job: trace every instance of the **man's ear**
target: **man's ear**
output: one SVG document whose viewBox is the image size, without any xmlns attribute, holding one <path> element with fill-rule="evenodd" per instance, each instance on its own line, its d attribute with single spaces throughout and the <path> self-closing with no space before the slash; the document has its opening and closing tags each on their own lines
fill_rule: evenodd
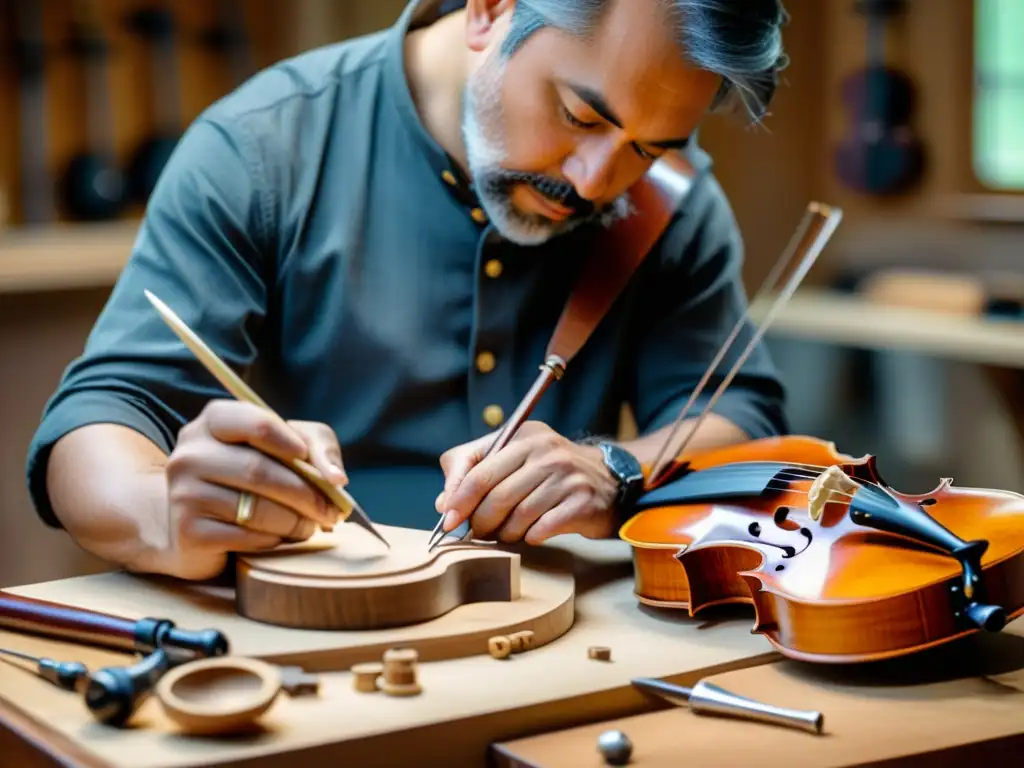
<svg viewBox="0 0 1024 768">
<path fill-rule="evenodd" d="M 517 0 L 466 0 L 466 34 L 467 44 L 471 50 L 478 52 L 484 51 L 493 39 L 495 21 L 505 14 L 511 13 Z"/>
</svg>

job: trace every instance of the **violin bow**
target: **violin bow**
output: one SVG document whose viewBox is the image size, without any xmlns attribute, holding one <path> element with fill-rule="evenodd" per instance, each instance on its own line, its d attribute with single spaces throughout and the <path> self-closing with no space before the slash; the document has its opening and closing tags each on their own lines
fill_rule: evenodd
<svg viewBox="0 0 1024 768">
<path fill-rule="evenodd" d="M 839 208 L 811 201 L 796 232 L 756 295 L 721 346 L 675 421 L 673 427 L 656 457 L 645 485 L 647 490 L 655 486 L 674 458 L 681 455 L 719 399 L 765 334 L 778 313 L 793 294 L 815 262 L 841 221 L 844 213 Z M 753 306 L 762 295 L 768 295 L 794 256 L 803 252 L 800 262 L 774 300 L 758 326 L 751 339 L 711 397 L 678 448 L 669 450 L 689 412 L 740 332 L 747 323 Z"/>
</svg>

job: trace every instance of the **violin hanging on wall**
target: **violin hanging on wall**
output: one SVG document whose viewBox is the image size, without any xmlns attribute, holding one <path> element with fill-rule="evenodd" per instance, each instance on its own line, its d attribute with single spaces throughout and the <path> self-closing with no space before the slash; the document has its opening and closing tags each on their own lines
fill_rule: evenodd
<svg viewBox="0 0 1024 768">
<path fill-rule="evenodd" d="M 912 81 L 906 73 L 887 64 L 885 54 L 885 27 L 892 17 L 904 10 L 905 0 L 856 0 L 856 9 L 867 17 L 867 50 L 865 66 L 844 81 L 842 92 L 844 103 L 851 121 L 845 138 L 835 152 L 836 173 L 843 183 L 856 191 L 872 195 L 887 195 L 907 191 L 921 181 L 924 172 L 925 156 L 922 142 L 914 133 L 911 123 L 915 108 L 916 92 Z"/>
</svg>

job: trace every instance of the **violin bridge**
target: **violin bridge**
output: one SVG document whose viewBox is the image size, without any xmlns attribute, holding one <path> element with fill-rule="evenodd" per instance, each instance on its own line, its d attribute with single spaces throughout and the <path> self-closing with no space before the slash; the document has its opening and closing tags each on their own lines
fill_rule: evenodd
<svg viewBox="0 0 1024 768">
<path fill-rule="evenodd" d="M 832 500 L 833 496 L 846 496 L 850 498 L 856 493 L 858 486 L 839 466 L 832 465 L 814 480 L 808 492 L 808 513 L 811 519 L 817 522 L 822 516 L 826 505 Z"/>
</svg>

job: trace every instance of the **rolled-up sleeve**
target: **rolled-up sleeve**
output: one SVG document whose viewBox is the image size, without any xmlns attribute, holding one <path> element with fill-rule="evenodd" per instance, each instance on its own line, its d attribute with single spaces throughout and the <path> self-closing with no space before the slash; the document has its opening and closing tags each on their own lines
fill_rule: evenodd
<svg viewBox="0 0 1024 768">
<path fill-rule="evenodd" d="M 188 128 L 167 165 L 152 196 L 128 261 L 87 340 L 83 353 L 66 368 L 54 394 L 48 400 L 27 454 L 26 473 L 30 498 L 44 523 L 60 527 L 51 507 L 46 482 L 48 460 L 53 445 L 65 434 L 88 424 L 112 423 L 135 429 L 169 454 L 181 425 L 194 418 L 211 398 L 226 396 L 223 389 L 165 324 L 144 295 L 147 289 L 167 304 L 237 372 L 252 364 L 256 353 L 254 339 L 265 314 L 269 250 L 265 246 L 270 208 L 263 199 L 258 155 L 240 126 L 229 129 L 201 117 Z"/>
<path fill-rule="evenodd" d="M 635 372 L 632 406 L 641 434 L 647 434 L 672 423 L 681 412 L 729 334 L 747 310 L 748 303 L 742 279 L 743 242 L 729 202 L 714 176 L 706 172 L 695 182 L 684 207 L 648 259 L 652 268 L 645 283 Z M 785 412 L 785 390 L 762 339 L 711 410 L 728 419 L 753 439 L 785 433 L 788 428 Z M 687 417 L 695 417 L 703 411 L 714 392 L 752 338 L 755 329 L 748 319 L 690 410 Z"/>
</svg>

